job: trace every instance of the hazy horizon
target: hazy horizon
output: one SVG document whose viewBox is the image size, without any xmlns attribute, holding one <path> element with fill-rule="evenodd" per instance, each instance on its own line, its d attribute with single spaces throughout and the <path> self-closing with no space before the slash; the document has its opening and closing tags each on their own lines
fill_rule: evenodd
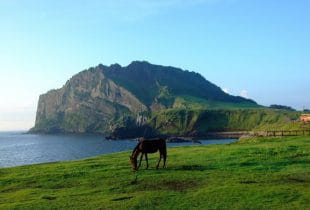
<svg viewBox="0 0 310 210">
<path fill-rule="evenodd" d="M 144 60 L 154 64 L 173 66 L 197 72 L 230 94 L 247 97 L 262 105 L 280 104 L 290 106 L 300 110 L 304 108 L 310 109 L 309 85 L 310 71 L 310 39 L 309 15 L 310 2 L 305 0 L 289 1 L 263 0 L 195 0 L 191 1 L 177 0 L 134 0 L 129 2 L 121 0 L 91 0 L 86 3 L 71 0 L 55 1 L 40 1 L 36 0 L 22 1 L 0 0 L 0 70 L 0 131 L 27 130 L 34 125 L 36 108 L 39 96 L 51 89 L 61 88 L 74 74 L 98 64 L 109 65 L 115 63 L 125 66 L 135 60 Z"/>
</svg>

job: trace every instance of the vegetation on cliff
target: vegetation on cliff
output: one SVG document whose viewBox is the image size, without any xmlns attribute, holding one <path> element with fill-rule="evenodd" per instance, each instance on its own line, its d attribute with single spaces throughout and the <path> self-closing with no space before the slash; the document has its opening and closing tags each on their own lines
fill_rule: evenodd
<svg viewBox="0 0 310 210">
<path fill-rule="evenodd" d="M 186 95 L 209 100 L 224 102 L 237 103 L 235 104 L 247 102 L 247 103 L 257 105 L 254 101 L 240 97 L 230 95 L 226 93 L 214 84 L 210 82 L 200 75 L 200 74 L 177 68 L 168 66 L 154 65 L 144 61 L 143 62 L 135 61 L 126 67 L 122 67 L 119 65 L 114 65 L 107 67 L 99 64 L 99 68 L 103 69 L 106 76 L 110 78 L 118 84 L 133 93 L 141 101 L 145 104 L 150 107 L 159 100 L 171 97 L 173 98 L 182 95 Z"/>
<path fill-rule="evenodd" d="M 149 155 L 150 170 L 141 170 L 136 174 L 132 172 L 128 160 L 128 156 L 131 151 L 95 157 L 83 160 L 34 165 L 0 169 L 0 209 L 119 209 L 274 209 L 307 209 L 310 204 L 310 150 L 309 137 L 291 137 L 287 138 L 262 138 L 244 139 L 236 143 L 225 145 L 195 146 L 188 147 L 168 148 L 168 169 L 153 169 L 158 159 L 158 154 Z"/>
<path fill-rule="evenodd" d="M 279 125 L 291 125 L 295 122 L 295 129 L 298 125 L 302 126 L 303 124 L 295 121 L 299 118 L 299 112 L 284 111 L 282 110 L 275 110 L 262 108 L 260 109 L 227 109 L 223 110 L 209 109 L 169 109 L 154 113 L 150 119 L 149 123 L 153 128 L 161 133 L 172 135 L 205 135 L 209 132 L 220 131 L 239 131 L 262 130 L 270 130 L 272 126 L 278 125 L 278 129 L 285 127 Z"/>
</svg>

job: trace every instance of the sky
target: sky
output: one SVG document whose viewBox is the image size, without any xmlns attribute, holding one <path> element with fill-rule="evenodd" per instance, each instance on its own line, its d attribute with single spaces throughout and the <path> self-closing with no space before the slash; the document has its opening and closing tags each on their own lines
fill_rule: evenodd
<svg viewBox="0 0 310 210">
<path fill-rule="evenodd" d="M 80 71 L 100 63 L 107 65 L 118 63 L 124 66 L 135 60 L 144 60 L 154 64 L 167 65 L 198 72 L 230 94 L 251 98 L 262 105 L 279 104 L 291 106 L 297 109 L 310 108 L 310 1 L 304 0 L 129 0 L 0 0 L 0 130 L 27 130 L 34 125 L 38 97 L 49 90 L 62 87 L 68 79 Z"/>
</svg>

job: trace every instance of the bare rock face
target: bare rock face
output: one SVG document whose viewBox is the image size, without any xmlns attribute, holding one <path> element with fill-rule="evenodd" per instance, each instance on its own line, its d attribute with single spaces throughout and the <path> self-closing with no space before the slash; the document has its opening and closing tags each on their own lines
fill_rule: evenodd
<svg viewBox="0 0 310 210">
<path fill-rule="evenodd" d="M 139 113 L 147 110 L 147 107 L 137 99 L 134 95 L 105 76 L 104 72 L 99 68 L 81 72 L 73 77 L 61 88 L 57 90 L 52 90 L 40 96 L 38 106 L 35 126 L 31 131 L 44 132 L 73 132 L 77 133 L 92 132 L 97 132 L 101 133 L 107 131 L 109 123 L 119 116 L 128 113 Z"/>
</svg>

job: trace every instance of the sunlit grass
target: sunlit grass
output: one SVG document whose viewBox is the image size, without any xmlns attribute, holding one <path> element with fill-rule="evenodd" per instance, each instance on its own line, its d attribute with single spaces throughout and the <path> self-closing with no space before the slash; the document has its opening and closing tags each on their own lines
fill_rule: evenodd
<svg viewBox="0 0 310 210">
<path fill-rule="evenodd" d="M 184 209 L 192 208 L 209 209 L 259 209 L 263 208 L 274 209 L 306 209 L 310 204 L 310 137 L 292 137 L 288 138 L 275 138 L 247 139 L 233 144 L 223 145 L 199 146 L 168 148 L 168 168 L 155 170 L 158 154 L 150 155 L 150 170 L 143 169 L 136 173 L 131 171 L 128 158 L 130 152 L 117 153 L 76 161 L 53 163 L 0 169 L 0 209 L 11 208 L 38 208 L 87 209 L 91 208 L 124 209 L 130 208 L 155 209 L 169 209 L 173 208 Z"/>
</svg>

